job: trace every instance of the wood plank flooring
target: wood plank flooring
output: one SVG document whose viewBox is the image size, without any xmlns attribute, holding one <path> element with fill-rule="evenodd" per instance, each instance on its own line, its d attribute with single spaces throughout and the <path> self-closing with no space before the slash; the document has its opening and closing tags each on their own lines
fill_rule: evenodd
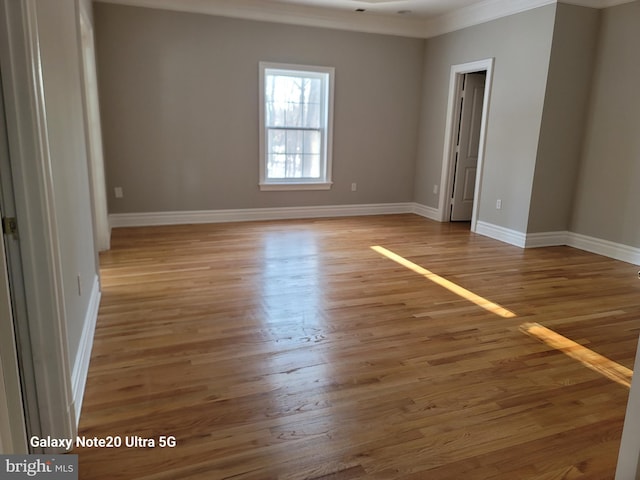
<svg viewBox="0 0 640 480">
<path fill-rule="evenodd" d="M 162 436 L 176 436 L 175 448 L 79 448 L 80 479 L 241 479 L 245 480 L 456 479 L 613 479 L 628 394 L 628 389 L 520 330 L 523 323 L 539 324 L 627 368 L 632 368 L 640 327 L 640 287 L 635 266 L 566 247 L 522 250 L 469 232 L 467 224 L 439 224 L 412 214 L 373 217 L 118 229 L 113 231 L 112 250 L 101 257 L 103 293 L 79 431 L 85 437 L 130 436 L 158 439 Z M 373 245 L 382 247 L 516 314 L 512 319 L 496 315 L 370 249 Z"/>
</svg>

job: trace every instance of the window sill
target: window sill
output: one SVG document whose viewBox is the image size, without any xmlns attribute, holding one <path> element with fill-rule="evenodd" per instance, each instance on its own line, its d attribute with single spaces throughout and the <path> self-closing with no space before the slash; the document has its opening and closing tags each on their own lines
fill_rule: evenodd
<svg viewBox="0 0 640 480">
<path fill-rule="evenodd" d="M 263 191 L 286 191 L 319 190 L 330 190 L 333 182 L 322 182 L 320 183 L 263 183 L 259 184 L 260 190 Z"/>
</svg>

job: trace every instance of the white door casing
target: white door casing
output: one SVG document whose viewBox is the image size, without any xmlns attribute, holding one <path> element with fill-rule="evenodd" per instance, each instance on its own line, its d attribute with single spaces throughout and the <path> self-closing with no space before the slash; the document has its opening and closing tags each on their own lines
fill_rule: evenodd
<svg viewBox="0 0 640 480">
<path fill-rule="evenodd" d="M 470 221 L 472 217 L 473 205 L 478 157 L 485 83 L 485 72 L 481 73 L 469 73 L 463 75 L 462 88 L 460 95 L 461 100 L 460 113 L 458 125 L 457 144 L 455 150 L 452 203 L 450 221 Z"/>
<path fill-rule="evenodd" d="M 26 429 L 25 425 L 16 348 L 15 343 L 15 335 L 13 327 L 13 317 L 4 242 L 0 240 L 0 453 L 7 454 L 27 453 Z"/>
<path fill-rule="evenodd" d="M 88 164 L 90 177 L 90 189 L 92 200 L 94 239 L 97 251 L 110 250 L 110 229 L 108 217 L 106 187 L 99 105 L 98 96 L 93 28 L 84 8 L 79 8 L 79 21 L 82 52 L 82 73 L 83 85 L 85 124 L 87 143 Z"/>
<path fill-rule="evenodd" d="M 0 231 L 0 411 L 0 453 L 9 454 L 28 453 L 25 413 L 23 403 L 20 373 L 16 345 L 16 336 L 14 326 L 14 318 L 7 252 L 7 247 L 15 245 L 15 239 L 11 238 L 6 247 L 4 232 Z M 0 67 L 0 213 L 3 219 L 15 215 L 11 177 L 8 141 L 6 134 L 6 121 L 2 83 L 2 71 Z"/>
<path fill-rule="evenodd" d="M 439 220 L 447 223 L 450 219 L 451 188 L 453 183 L 453 167 L 454 155 L 457 137 L 457 115 L 459 111 L 457 101 L 463 74 L 486 71 L 486 75 L 479 142 L 478 155 L 471 223 L 471 231 L 475 232 L 478 219 L 478 210 L 482 193 L 482 181 L 489 110 L 491 98 L 491 90 L 493 78 L 494 58 L 487 59 L 451 66 L 447 116 L 445 126 L 445 138 L 443 154 L 443 162 L 441 174 L 440 191 L 438 214 Z"/>
<path fill-rule="evenodd" d="M 28 385 L 35 385 L 35 393 L 24 387 L 24 402 L 29 435 L 48 436 L 59 438 L 75 438 L 76 429 L 66 331 L 66 315 L 56 209 L 53 192 L 52 165 L 46 119 L 46 111 L 38 25 L 37 5 L 40 0 L 0 0 L 0 54 L 11 167 L 13 194 L 15 200 L 21 263 L 22 283 L 30 287 L 23 290 L 25 309 L 15 308 L 14 316 L 28 311 L 28 315 L 18 319 L 16 323 L 25 335 L 16 332 L 20 343 L 21 375 L 25 386 L 25 376 L 34 379 Z M 42 449 L 30 449 L 32 453 L 40 453 Z M 55 448 L 46 453 L 55 453 Z"/>
</svg>

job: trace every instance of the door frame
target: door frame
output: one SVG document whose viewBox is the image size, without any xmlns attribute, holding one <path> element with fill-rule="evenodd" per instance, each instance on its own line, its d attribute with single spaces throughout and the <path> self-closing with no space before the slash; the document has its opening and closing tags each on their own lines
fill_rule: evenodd
<svg viewBox="0 0 640 480">
<path fill-rule="evenodd" d="M 110 249 L 110 241 L 111 231 L 108 218 L 106 186 L 100 118 L 95 53 L 94 28 L 84 6 L 78 4 L 78 23 L 81 53 L 81 71 L 84 109 L 84 119 L 87 142 L 87 154 L 90 179 L 90 188 L 93 218 L 94 241 L 97 251 L 106 251 Z"/>
<path fill-rule="evenodd" d="M 493 73 L 495 58 L 491 57 L 486 59 L 451 66 L 445 130 L 445 135 L 439 204 L 440 206 L 439 213 L 441 222 L 450 222 L 451 199 L 454 169 L 458 117 L 460 113 L 460 97 L 463 77 L 465 74 L 486 71 L 485 89 L 482 114 L 475 187 L 471 224 L 471 231 L 476 232 L 479 201 L 481 194 L 483 169 L 485 152 L 488 117 L 493 78 Z"/>
<path fill-rule="evenodd" d="M 11 305 L 11 296 L 8 278 L 8 268 L 5 250 L 4 241 L 0 239 L 0 376 L 0 452 L 10 454 L 28 454 L 28 448 L 25 415 L 22 402 L 22 393 L 15 341 L 15 333 L 13 327 L 13 311 Z"/>
<path fill-rule="evenodd" d="M 19 292 L 14 292 L 10 280 L 10 272 L 14 274 L 12 279 L 20 278 L 20 272 L 15 271 L 19 264 L 19 257 L 16 253 L 17 243 L 14 235 L 10 233 L 0 232 L 0 425 L 0 453 L 15 454 L 24 454 L 28 452 L 26 425 L 17 348 L 14 324 L 14 297 Z M 3 82 L 0 78 L 0 212 L 2 218 L 15 217 L 15 211 L 9 153 Z M 0 65 L 0 77 L 4 74 L 4 65 Z M 8 259 L 7 254 L 13 253 L 12 258 Z M 10 260 L 13 270 L 9 264 Z"/>
<path fill-rule="evenodd" d="M 71 384 L 71 374 L 68 354 L 65 305 L 60 250 L 53 190 L 52 168 L 46 119 L 46 111 L 36 0 L 0 0 L 0 56 L 11 167 L 11 180 L 15 202 L 21 265 L 21 283 L 30 287 L 22 289 L 24 297 L 23 308 L 14 310 L 21 362 L 20 371 L 22 381 L 28 436 L 64 438 L 75 438 L 77 429 Z M 43 449 L 31 447 L 29 453 L 41 453 Z"/>
</svg>

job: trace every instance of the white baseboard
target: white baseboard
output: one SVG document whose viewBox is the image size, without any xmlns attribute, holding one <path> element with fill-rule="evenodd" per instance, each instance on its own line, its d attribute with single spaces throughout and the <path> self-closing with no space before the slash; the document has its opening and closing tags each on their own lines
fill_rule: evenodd
<svg viewBox="0 0 640 480">
<path fill-rule="evenodd" d="M 441 221 L 440 211 L 436 208 L 431 207 L 417 203 L 414 203 L 412 213 L 416 214 L 429 219 L 437 221 Z"/>
<path fill-rule="evenodd" d="M 576 248 L 626 262 L 636 265 L 640 265 L 640 248 L 634 247 L 584 235 L 572 232 L 568 232 L 568 236 L 567 245 Z"/>
<path fill-rule="evenodd" d="M 109 219 L 110 227 L 126 227 L 250 221 L 355 216 L 413 213 L 432 220 L 441 221 L 439 209 L 416 203 L 401 203 L 344 205 L 270 208 L 237 209 L 202 211 L 160 212 L 121 214 L 110 214 Z M 567 231 L 545 232 L 528 234 L 478 220 L 476 227 L 476 233 L 522 248 L 529 248 L 566 245 L 640 266 L 640 249 Z M 97 304 L 95 314 L 97 318 Z"/>
<path fill-rule="evenodd" d="M 477 221 L 476 233 L 523 248 L 532 248 L 564 245 L 604 256 L 636 265 L 640 265 L 640 248 L 633 247 L 568 231 L 547 232 L 527 234 L 484 222 Z"/>
<path fill-rule="evenodd" d="M 476 226 L 476 233 L 516 246 L 523 248 L 526 246 L 526 236 L 524 233 L 481 221 L 477 221 Z"/>
<path fill-rule="evenodd" d="M 568 239 L 571 232 L 565 231 L 556 231 L 552 232 L 546 232 L 526 234 L 525 247 L 528 248 L 533 248 L 568 245 Z"/>
<path fill-rule="evenodd" d="M 72 377 L 72 390 L 74 406 L 76 426 L 77 427 L 79 423 L 80 416 L 86 383 L 90 360 L 101 295 L 98 276 L 95 276 L 90 296 L 89 304 L 86 316 L 78 350 L 73 368 Z"/>
<path fill-rule="evenodd" d="M 568 231 L 536 233 L 526 235 L 526 248 L 564 245 L 633 264 L 640 265 L 640 248 L 637 248 L 613 242 Z"/>
<path fill-rule="evenodd" d="M 109 220 L 111 227 L 123 227 L 169 225 L 250 221 L 313 218 L 391 214 L 414 213 L 414 203 L 408 202 L 406 203 L 368 204 L 323 206 L 267 208 L 217 210 L 203 211 L 159 212 L 120 214 L 109 214 Z"/>
</svg>

